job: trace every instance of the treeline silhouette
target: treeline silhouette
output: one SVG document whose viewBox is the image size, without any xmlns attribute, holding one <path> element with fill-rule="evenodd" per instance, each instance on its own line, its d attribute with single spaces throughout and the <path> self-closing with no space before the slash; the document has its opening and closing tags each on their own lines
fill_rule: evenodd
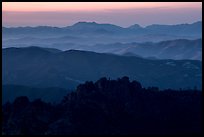
<svg viewBox="0 0 204 137">
<path fill-rule="evenodd" d="M 183 90 L 173 90 L 169 89 L 161 91 L 156 87 L 143 88 L 139 82 L 135 81 L 130 82 L 128 77 L 124 77 L 116 80 L 111 80 L 106 78 L 102 78 L 94 83 L 92 81 L 81 84 L 77 87 L 76 91 L 70 93 L 58 104 L 45 103 L 40 99 L 31 102 L 26 96 L 19 97 L 12 103 L 9 102 L 2 106 L 3 117 L 2 120 L 2 134 L 5 135 L 132 135 L 165 134 L 169 135 L 180 134 L 201 134 L 202 130 L 202 92 L 195 89 Z"/>
</svg>

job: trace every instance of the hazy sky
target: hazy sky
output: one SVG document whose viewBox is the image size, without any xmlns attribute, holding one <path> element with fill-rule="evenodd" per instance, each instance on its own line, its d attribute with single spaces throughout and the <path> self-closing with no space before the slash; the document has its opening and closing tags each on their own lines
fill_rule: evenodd
<svg viewBox="0 0 204 137">
<path fill-rule="evenodd" d="M 11 27 L 12 26 L 33 26 L 46 25 L 53 26 L 68 26 L 80 21 L 87 21 L 101 23 L 109 23 L 125 27 L 135 24 L 140 24 L 141 26 L 145 26 L 153 24 L 170 24 L 191 23 L 202 20 L 202 2 L 2 2 L 2 22 L 3 26 Z"/>
</svg>

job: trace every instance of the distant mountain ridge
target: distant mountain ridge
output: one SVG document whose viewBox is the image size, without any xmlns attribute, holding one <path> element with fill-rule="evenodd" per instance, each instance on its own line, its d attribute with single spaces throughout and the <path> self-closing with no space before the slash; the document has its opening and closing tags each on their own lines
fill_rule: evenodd
<svg viewBox="0 0 204 137">
<path fill-rule="evenodd" d="M 20 28 L 18 29 L 27 28 L 67 28 L 71 27 L 84 26 L 114 26 L 120 28 L 125 28 L 125 27 L 123 27 L 116 25 L 106 23 L 105 25 L 105 23 L 101 23 L 91 22 L 79 21 L 81 22 L 78 22 L 72 25 L 64 27 L 59 27 L 49 26 L 45 26 L 29 27 L 31 26 L 23 27 L 6 27 L 2 26 L 3 29 L 7 29 L 11 28 L 15 29 Z M 138 24 L 134 24 L 128 27 L 126 27 L 127 28 L 135 27 L 140 28 L 152 28 L 152 27 L 154 28 L 155 26 L 170 27 L 188 26 L 194 25 L 198 26 L 196 25 L 202 25 L 202 21 L 197 21 L 193 23 L 174 24 L 171 25 L 167 24 L 169 25 L 161 24 L 155 24 L 149 25 L 145 27 L 143 27 Z"/>
<path fill-rule="evenodd" d="M 2 27 L 2 48 L 13 47 L 19 47 L 36 46 L 41 47 L 54 48 L 62 50 L 67 50 L 72 49 L 93 51 L 98 52 L 102 52 L 106 51 L 109 53 L 111 50 L 111 53 L 122 52 L 121 54 L 126 54 L 121 50 L 132 49 L 135 51 L 135 47 L 125 47 L 122 49 L 117 45 L 111 49 L 106 46 L 103 48 L 95 46 L 98 45 L 109 45 L 115 43 L 124 43 L 127 45 L 129 45 L 125 43 L 144 43 L 148 42 L 152 45 L 161 44 L 158 42 L 167 41 L 173 41 L 175 40 L 174 44 L 178 49 L 179 45 L 175 42 L 180 39 L 193 40 L 202 39 L 202 23 L 203 22 L 199 21 L 191 24 L 165 25 L 151 25 L 146 27 L 142 27 L 137 24 L 131 26 L 126 28 L 111 24 L 99 24 L 95 22 L 79 22 L 71 26 L 63 27 L 62 28 L 56 27 L 45 26 L 31 27 L 22 27 L 10 28 Z M 192 55 L 188 56 L 184 55 L 179 55 L 178 57 L 172 56 L 168 57 L 168 59 L 197 59 L 201 60 L 201 54 L 199 50 L 197 53 L 193 52 L 189 54 L 198 54 L 198 56 Z M 193 49 L 194 52 L 197 47 L 190 40 L 185 42 L 188 46 L 191 42 L 192 47 L 182 45 L 183 48 L 188 47 L 187 49 Z M 159 55 L 154 57 L 163 59 L 167 58 Z M 151 44 L 151 42 L 156 43 L 156 44 Z M 96 49 L 102 49 L 100 51 Z M 148 45 L 147 43 L 143 45 Z M 132 54 L 137 54 L 136 52 Z"/>
<path fill-rule="evenodd" d="M 159 59 L 174 59 L 178 60 L 185 59 L 198 60 L 202 60 L 202 39 L 189 40 L 187 39 L 180 39 L 170 40 L 158 42 L 145 42 L 141 43 L 137 42 L 126 42 L 128 43 L 119 42 L 104 44 L 103 43 L 99 44 L 88 45 L 86 44 L 80 44 L 68 43 L 71 39 L 73 40 L 80 41 L 80 38 L 74 37 L 62 37 L 60 38 L 52 38 L 40 39 L 36 38 L 34 39 L 30 38 L 26 39 L 26 38 L 22 39 L 10 40 L 3 41 L 3 46 L 1 47 L 5 48 L 7 44 L 8 45 L 12 47 L 26 47 L 31 45 L 32 46 L 38 46 L 46 48 L 52 48 L 54 47 L 60 50 L 68 50 L 72 49 L 81 50 L 92 51 L 100 53 L 111 53 L 121 55 L 131 54 L 136 56 L 140 56 L 146 58 L 153 57 Z M 16 44 L 11 44 L 14 43 Z"/>
<path fill-rule="evenodd" d="M 159 59 L 171 59 L 180 60 L 185 59 L 198 60 L 202 60 L 202 39 L 191 40 L 183 39 L 178 39 L 176 40 L 163 41 L 156 43 L 149 42 L 147 43 L 134 43 L 136 42 L 130 43 L 121 43 L 103 44 L 99 44 L 95 46 L 92 46 L 89 50 L 97 52 L 102 52 L 113 53 L 121 55 L 125 55 L 126 53 L 138 56 L 145 57 L 143 58 L 153 57 Z"/>
<path fill-rule="evenodd" d="M 144 28 L 139 26 L 138 24 L 125 28 L 116 25 L 110 24 L 99 24 L 95 22 L 79 22 L 71 26 L 64 27 L 58 28 L 60 27 L 41 26 L 35 27 L 22 27 L 10 28 L 2 27 L 3 36 L 6 35 L 11 34 L 9 35 L 25 34 L 33 33 L 34 34 L 49 34 L 51 37 L 53 32 L 54 33 L 60 35 L 66 34 L 72 32 L 70 33 L 77 34 L 88 34 L 86 33 L 93 35 L 98 34 L 96 35 L 102 34 L 105 32 L 109 32 L 104 34 L 109 34 L 107 33 L 113 34 L 117 33 L 117 35 L 125 35 L 130 34 L 128 35 L 139 34 L 152 34 L 156 35 L 161 34 L 171 35 L 180 36 L 193 36 L 197 38 L 201 38 L 202 34 L 202 23 L 203 22 L 199 21 L 191 24 L 165 25 L 150 25 Z M 138 29 L 133 29 L 133 28 L 137 28 Z M 140 29 L 140 31 L 137 30 Z"/>
</svg>

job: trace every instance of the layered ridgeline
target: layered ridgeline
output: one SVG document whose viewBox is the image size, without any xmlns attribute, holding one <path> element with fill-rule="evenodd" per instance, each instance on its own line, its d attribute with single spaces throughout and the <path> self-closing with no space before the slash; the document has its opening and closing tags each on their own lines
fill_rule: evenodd
<svg viewBox="0 0 204 137">
<path fill-rule="evenodd" d="M 111 53 L 119 55 L 134 56 L 138 56 L 146 58 L 159 59 L 174 59 L 178 60 L 185 59 L 198 60 L 202 60 L 202 39 L 190 40 L 185 39 L 169 40 L 170 41 L 153 42 L 137 43 L 139 42 L 125 43 L 121 43 L 119 42 L 106 44 L 100 43 L 101 44 L 88 45 L 72 43 L 57 43 L 57 42 L 53 44 L 44 44 L 40 43 L 39 38 L 34 41 L 30 40 L 36 44 L 27 44 L 25 43 L 30 43 L 30 41 L 13 40 L 4 41 L 3 44 L 7 45 L 9 43 L 16 43 L 9 46 L 18 47 L 25 47 L 31 45 L 38 45 L 39 47 L 43 47 L 50 48 L 55 47 L 63 51 L 68 50 L 74 49 L 79 50 L 92 51 L 100 53 Z M 47 39 L 47 43 L 51 42 L 54 39 Z"/>
<path fill-rule="evenodd" d="M 88 80 L 92 80 L 94 81 L 101 77 L 105 77 L 116 78 L 124 76 L 129 76 L 131 80 L 137 79 L 145 86 L 156 86 L 162 89 L 165 88 L 179 89 L 180 88 L 192 88 L 196 87 L 201 90 L 202 76 L 202 66 L 201 61 L 191 60 L 158 60 L 146 59 L 138 57 L 132 56 L 121 56 L 117 55 L 84 51 L 73 50 L 63 51 L 52 49 L 43 48 L 35 47 L 28 47 L 26 48 L 7 48 L 2 50 L 2 67 L 3 65 L 2 76 L 3 84 L 11 84 L 28 86 L 37 87 L 59 87 L 69 89 L 74 89 L 78 84 Z"/>
<path fill-rule="evenodd" d="M 180 60 L 185 59 L 198 60 L 202 60 L 202 39 L 191 40 L 183 39 L 176 39 L 178 40 L 163 41 L 155 43 L 151 42 L 141 43 L 132 42 L 134 43 L 122 43 L 116 42 L 118 43 L 104 44 L 98 44 L 90 46 L 82 45 L 81 46 L 74 44 L 76 45 L 71 44 L 70 49 L 75 49 L 92 51 L 102 53 L 112 53 L 120 55 L 133 56 L 138 56 L 151 59 L 171 59 Z"/>
<path fill-rule="evenodd" d="M 143 42 L 156 42 L 168 40 L 183 39 L 190 39 L 188 40 L 198 39 L 202 38 L 202 23 L 203 22 L 199 21 L 191 24 L 166 25 L 151 25 L 146 27 L 142 27 L 137 24 L 133 25 L 129 27 L 125 28 L 111 24 L 100 24 L 93 22 L 79 22 L 71 26 L 61 28 L 55 27 L 44 26 L 34 27 L 25 27 L 9 28 L 3 27 L 2 30 L 3 47 L 8 47 L 17 46 L 15 47 L 29 46 L 33 45 L 34 46 L 48 47 L 52 45 L 58 45 L 53 47 L 61 49 L 66 49 L 70 48 L 64 44 L 71 43 L 79 45 L 83 44 L 88 45 L 92 45 L 100 43 L 105 44 L 120 42 L 120 43 Z"/>
<path fill-rule="evenodd" d="M 71 26 L 63 27 L 64 28 L 46 26 L 30 27 L 22 27 L 10 28 L 2 27 L 2 40 L 3 38 L 2 46 L 3 48 L 12 47 L 21 47 L 36 46 L 50 48 L 54 48 L 62 50 L 68 50 L 73 49 L 91 51 L 102 53 L 109 53 L 139 56 L 144 57 L 148 57 L 162 59 L 190 59 L 201 60 L 202 54 L 202 23 L 203 22 L 199 21 L 191 24 L 165 25 L 151 25 L 146 27 L 142 27 L 137 24 L 133 25 L 129 27 L 125 28 L 111 24 L 100 24 L 93 22 L 79 22 Z"/>
<path fill-rule="evenodd" d="M 69 93 L 58 105 L 53 105 L 45 102 L 39 99 L 31 101 L 25 96 L 16 98 L 14 102 L 8 103 L 2 106 L 2 134 L 5 135 L 190 135 L 202 135 L 202 92 L 195 90 L 160 90 L 156 87 L 146 88 L 142 88 L 142 85 L 137 81 L 132 81 L 130 82 L 128 77 L 124 77 L 116 80 L 107 80 L 107 78 L 102 78 L 95 83 L 91 81 L 79 85 L 75 92 Z"/>
</svg>

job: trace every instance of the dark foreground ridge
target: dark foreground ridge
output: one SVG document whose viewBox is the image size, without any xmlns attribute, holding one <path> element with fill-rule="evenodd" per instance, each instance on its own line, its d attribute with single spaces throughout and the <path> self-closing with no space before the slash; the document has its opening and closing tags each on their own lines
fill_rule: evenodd
<svg viewBox="0 0 204 137">
<path fill-rule="evenodd" d="M 90 81 L 78 86 L 76 91 L 68 94 L 60 103 L 56 105 L 44 102 L 39 99 L 31 102 L 28 98 L 24 96 L 16 98 L 13 103 L 7 103 L 2 107 L 3 117 L 3 123 L 2 134 L 7 135 L 132 135 L 165 134 L 169 135 L 180 134 L 201 134 L 202 130 L 202 109 L 201 92 L 195 89 L 193 90 L 160 90 L 156 87 L 143 88 L 139 82 L 135 81 L 130 82 L 128 77 L 124 77 L 117 80 L 107 80 L 106 78 L 102 78 L 94 83 Z"/>
<path fill-rule="evenodd" d="M 192 88 L 196 86 L 198 89 L 202 89 L 202 62 L 197 60 L 168 60 L 146 59 L 138 57 L 130 56 L 121 56 L 112 54 L 91 52 L 89 51 L 73 50 L 63 51 L 61 52 L 54 49 L 48 49 L 37 47 L 29 47 L 25 48 L 8 48 L 2 50 L 2 85 L 18 85 L 41 88 L 53 87 L 57 87 L 62 88 L 73 90 L 80 84 L 86 81 L 96 81 L 100 78 L 105 76 L 114 79 L 124 76 L 128 76 L 132 80 L 137 79 L 144 87 L 153 86 L 159 87 L 160 89 L 164 89 L 168 88 L 175 89 L 179 90 L 179 88 Z"/>
</svg>

